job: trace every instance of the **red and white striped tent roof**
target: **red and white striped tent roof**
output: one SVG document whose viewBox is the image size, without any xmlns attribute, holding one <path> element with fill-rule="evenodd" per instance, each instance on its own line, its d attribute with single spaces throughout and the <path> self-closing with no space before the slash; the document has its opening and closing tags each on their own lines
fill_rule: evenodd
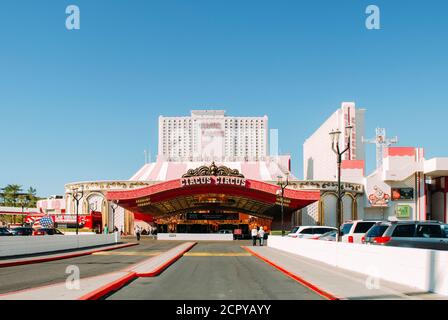
<svg viewBox="0 0 448 320">
<path fill-rule="evenodd" d="M 145 164 L 137 173 L 132 176 L 130 180 L 135 181 L 168 181 L 178 179 L 190 169 L 195 169 L 204 165 L 210 166 L 210 162 L 183 162 L 161 161 Z M 275 161 L 256 161 L 251 162 L 216 162 L 216 166 L 225 166 L 232 169 L 236 169 L 245 176 L 246 179 L 261 181 L 277 181 L 278 176 L 286 177 L 286 172 L 288 172 L 288 168 L 284 168 L 282 165 Z M 290 180 L 295 180 L 296 178 L 290 174 L 289 175 Z"/>
</svg>

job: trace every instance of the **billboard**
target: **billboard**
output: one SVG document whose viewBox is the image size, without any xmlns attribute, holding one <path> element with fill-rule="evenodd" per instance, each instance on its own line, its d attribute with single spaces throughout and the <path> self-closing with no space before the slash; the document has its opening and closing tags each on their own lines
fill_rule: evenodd
<svg viewBox="0 0 448 320">
<path fill-rule="evenodd" d="M 392 201 L 403 200 L 413 200 L 414 198 L 414 188 L 392 188 L 391 192 L 392 196 Z"/>
<path fill-rule="evenodd" d="M 239 220 L 239 213 L 214 213 L 210 214 L 200 213 L 187 213 L 187 220 Z"/>
<path fill-rule="evenodd" d="M 205 119 L 198 121 L 199 143 L 198 147 L 198 151 L 202 159 L 211 160 L 218 159 L 222 159 L 224 156 L 224 143 L 225 141 L 224 120 L 210 119 Z"/>
</svg>

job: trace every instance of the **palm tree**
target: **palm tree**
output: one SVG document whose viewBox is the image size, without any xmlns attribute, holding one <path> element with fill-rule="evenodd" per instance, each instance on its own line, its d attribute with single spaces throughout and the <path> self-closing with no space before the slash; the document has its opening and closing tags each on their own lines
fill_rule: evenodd
<svg viewBox="0 0 448 320">
<path fill-rule="evenodd" d="M 3 192 L 4 204 L 6 206 L 17 206 L 17 203 L 19 194 L 22 190 L 22 186 L 15 184 L 10 184 L 3 188 Z"/>
<path fill-rule="evenodd" d="M 28 190 L 27 191 L 27 201 L 28 199 L 27 206 L 30 207 L 35 207 L 37 203 L 38 199 L 37 195 L 36 197 L 37 190 L 31 186 L 30 186 Z"/>
</svg>

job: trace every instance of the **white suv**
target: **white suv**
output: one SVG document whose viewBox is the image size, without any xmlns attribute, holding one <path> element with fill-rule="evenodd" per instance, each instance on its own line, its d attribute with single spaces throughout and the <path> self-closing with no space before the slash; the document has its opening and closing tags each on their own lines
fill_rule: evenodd
<svg viewBox="0 0 448 320">
<path fill-rule="evenodd" d="M 297 238 L 312 239 L 316 239 L 320 236 L 330 231 L 337 230 L 337 228 L 321 226 L 296 226 L 288 235 L 288 237 Z"/>
<path fill-rule="evenodd" d="M 358 220 L 354 221 L 349 221 L 345 223 L 341 226 L 341 236 L 342 242 L 362 244 L 362 239 L 364 236 L 376 223 L 382 221 L 373 221 Z"/>
</svg>

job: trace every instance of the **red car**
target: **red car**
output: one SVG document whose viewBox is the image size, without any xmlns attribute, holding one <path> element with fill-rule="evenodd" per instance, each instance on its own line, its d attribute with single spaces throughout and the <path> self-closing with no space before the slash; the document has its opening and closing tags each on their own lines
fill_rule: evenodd
<svg viewBox="0 0 448 320">
<path fill-rule="evenodd" d="M 64 235 L 62 232 L 55 228 L 39 228 L 41 229 L 34 230 L 33 234 L 34 236 L 51 235 Z"/>
</svg>

